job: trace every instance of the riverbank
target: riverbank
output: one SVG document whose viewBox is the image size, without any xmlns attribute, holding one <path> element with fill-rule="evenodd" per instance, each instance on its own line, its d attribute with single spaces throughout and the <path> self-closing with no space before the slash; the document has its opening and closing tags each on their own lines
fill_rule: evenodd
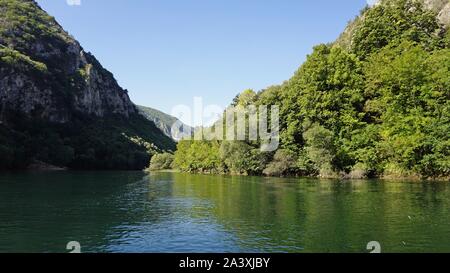
<svg viewBox="0 0 450 273">
<path fill-rule="evenodd" d="M 335 176 L 321 177 L 323 176 L 302 176 L 298 175 L 278 176 L 254 175 L 233 174 L 229 173 L 200 172 L 184 172 L 178 169 L 152 170 L 146 169 L 145 172 L 150 173 L 173 173 L 205 175 L 211 175 L 237 177 L 250 177 L 273 178 L 281 178 L 290 179 L 294 178 L 303 179 L 331 180 L 353 181 L 364 180 L 368 180 L 393 181 L 406 181 L 421 182 L 425 181 L 434 182 L 450 182 L 450 177 L 430 178 L 422 178 L 416 175 L 404 176 L 387 175 L 378 177 L 359 177 L 347 175 Z"/>
<path fill-rule="evenodd" d="M 65 167 L 61 167 L 53 165 L 40 161 L 34 161 L 25 169 L 28 171 L 65 171 L 69 170 L 69 169 Z"/>
</svg>

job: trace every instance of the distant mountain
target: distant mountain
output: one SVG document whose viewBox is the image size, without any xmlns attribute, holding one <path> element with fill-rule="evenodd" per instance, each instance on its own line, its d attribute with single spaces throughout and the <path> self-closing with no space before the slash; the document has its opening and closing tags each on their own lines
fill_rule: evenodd
<svg viewBox="0 0 450 273">
<path fill-rule="evenodd" d="M 178 119 L 172 116 L 158 110 L 149 107 L 141 106 L 137 106 L 140 113 L 149 120 L 154 122 L 157 127 L 167 136 L 175 140 L 179 140 L 183 135 L 188 134 L 193 130 L 189 125 L 184 124 Z M 174 136 L 172 133 L 172 125 L 178 124 L 177 128 L 180 130 L 176 130 Z"/>
<path fill-rule="evenodd" d="M 141 169 L 147 166 L 152 154 L 159 151 L 175 149 L 174 142 L 160 131 L 153 123 L 142 117 L 128 95 L 128 91 L 121 88 L 112 74 L 104 68 L 93 55 L 88 52 L 33 0 L 0 0 L 0 165 L 0 169 L 23 168 L 35 160 L 60 166 L 85 169 Z"/>
</svg>

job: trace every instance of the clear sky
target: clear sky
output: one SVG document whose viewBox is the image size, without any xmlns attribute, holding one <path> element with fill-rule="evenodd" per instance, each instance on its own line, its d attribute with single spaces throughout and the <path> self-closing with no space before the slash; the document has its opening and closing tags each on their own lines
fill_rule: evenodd
<svg viewBox="0 0 450 273">
<path fill-rule="evenodd" d="M 130 96 L 134 103 L 159 109 L 170 114 L 174 106 L 181 104 L 192 106 L 194 97 L 202 97 L 205 104 L 228 105 L 236 94 L 248 88 L 259 90 L 274 84 L 278 84 L 290 78 L 311 51 L 314 45 L 330 42 L 336 39 L 343 30 L 349 20 L 353 19 L 366 4 L 365 0 L 165 0 L 39 0 L 39 4 L 59 21 L 61 25 L 81 43 L 85 50 L 93 53 L 105 67 L 113 73 L 121 86 L 129 91 Z M 68 5 L 68 1 L 81 1 L 81 5 Z"/>
</svg>

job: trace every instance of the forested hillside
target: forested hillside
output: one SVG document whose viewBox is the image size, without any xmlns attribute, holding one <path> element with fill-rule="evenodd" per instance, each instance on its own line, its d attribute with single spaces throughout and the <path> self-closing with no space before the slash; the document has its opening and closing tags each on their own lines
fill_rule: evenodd
<svg viewBox="0 0 450 273">
<path fill-rule="evenodd" d="M 388 0 L 363 10 L 361 14 L 335 43 L 317 45 L 292 78 L 281 85 L 268 88 L 259 92 L 247 91 L 235 100 L 236 104 L 277 105 L 281 106 L 281 148 L 273 153 L 260 153 L 258 142 L 198 141 L 183 141 L 179 143 L 174 161 L 182 171 L 201 172 L 270 175 L 278 176 L 291 175 L 362 178 L 367 177 L 401 177 L 450 179 L 450 33 L 446 22 L 448 5 L 439 1 Z"/>
</svg>

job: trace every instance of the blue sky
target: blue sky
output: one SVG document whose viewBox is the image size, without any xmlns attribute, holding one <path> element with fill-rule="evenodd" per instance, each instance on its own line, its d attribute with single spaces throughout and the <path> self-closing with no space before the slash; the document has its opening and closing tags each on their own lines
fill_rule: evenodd
<svg viewBox="0 0 450 273">
<path fill-rule="evenodd" d="M 81 43 L 85 50 L 93 53 L 105 67 L 113 73 L 121 86 L 129 90 L 131 99 L 137 104 L 148 106 L 170 113 L 173 107 L 180 104 L 193 105 L 193 97 L 202 97 L 205 104 L 228 105 L 236 94 L 248 88 L 259 90 L 271 85 L 280 83 L 290 78 L 311 51 L 314 45 L 334 41 L 345 27 L 348 21 L 355 17 L 366 4 L 366 0 L 178 0 L 81 0 L 81 6 L 72 6 L 67 4 L 67 0 L 38 0 L 39 4 L 59 21 L 61 25 Z"/>
</svg>

